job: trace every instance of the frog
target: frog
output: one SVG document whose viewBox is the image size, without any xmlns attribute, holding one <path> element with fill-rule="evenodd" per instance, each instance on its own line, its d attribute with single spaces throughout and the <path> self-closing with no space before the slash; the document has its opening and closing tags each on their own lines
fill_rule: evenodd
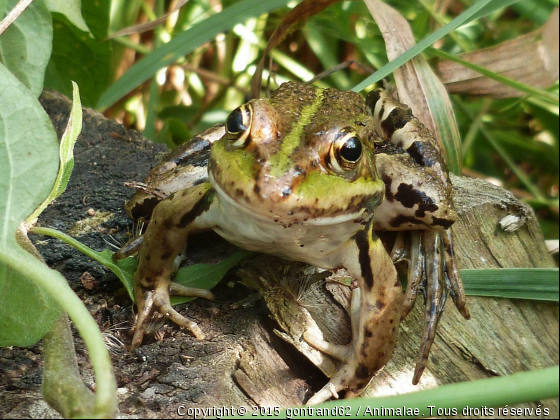
<svg viewBox="0 0 560 420">
<path fill-rule="evenodd" d="M 449 292 L 461 312 L 468 315 L 449 231 L 457 216 L 453 207 L 452 186 L 442 153 L 433 135 L 412 114 L 409 107 L 395 100 L 384 90 L 374 90 L 364 99 L 358 93 L 330 88 L 325 89 L 298 82 L 283 83 L 268 99 L 254 99 L 232 111 L 224 124 L 207 130 L 183 147 L 173 152 L 167 160 L 152 171 L 126 206 L 127 213 L 135 220 L 142 220 L 147 226 L 143 235 L 121 251 L 122 256 L 138 250 L 138 265 L 133 284 L 138 309 L 131 349 L 141 346 L 149 317 L 157 311 L 202 340 L 205 336 L 196 323 L 176 311 L 170 304 L 170 295 L 213 297 L 210 291 L 187 288 L 171 281 L 191 235 L 211 229 L 237 247 L 307 263 L 323 269 L 345 268 L 355 280 L 350 313 L 353 339 L 346 345 L 336 345 L 305 331 L 303 339 L 311 346 L 341 361 L 339 367 L 326 385 L 306 403 L 313 405 L 345 393 L 345 397 L 357 397 L 389 360 L 397 342 L 399 323 L 412 306 L 421 284 L 431 283 L 426 294 L 431 297 L 426 314 L 426 326 L 417 371 L 423 370 L 445 298 Z M 412 232 L 408 288 L 404 294 L 395 265 L 404 247 L 398 240 L 390 252 L 377 234 L 382 231 Z M 441 283 L 450 291 L 442 292 Z"/>
</svg>

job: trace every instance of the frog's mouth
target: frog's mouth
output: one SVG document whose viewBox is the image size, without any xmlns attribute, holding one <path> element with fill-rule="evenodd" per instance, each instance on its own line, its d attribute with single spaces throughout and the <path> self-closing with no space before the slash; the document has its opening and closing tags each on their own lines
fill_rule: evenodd
<svg viewBox="0 0 560 420">
<path fill-rule="evenodd" d="M 223 207 L 233 206 L 236 209 L 247 215 L 248 218 L 254 218 L 275 224 L 279 224 L 288 227 L 294 224 L 300 224 L 326 226 L 339 224 L 347 222 L 353 222 L 358 223 L 367 221 L 366 212 L 366 208 L 361 208 L 357 211 L 348 213 L 341 213 L 332 215 L 316 214 L 302 206 L 298 207 L 299 211 L 294 211 L 294 209 L 282 204 L 272 202 L 267 205 L 261 202 L 257 205 L 251 202 L 251 198 L 247 196 L 242 196 L 238 198 L 234 197 L 219 184 L 210 170 L 208 173 L 209 180 L 217 194 L 218 198 Z"/>
</svg>

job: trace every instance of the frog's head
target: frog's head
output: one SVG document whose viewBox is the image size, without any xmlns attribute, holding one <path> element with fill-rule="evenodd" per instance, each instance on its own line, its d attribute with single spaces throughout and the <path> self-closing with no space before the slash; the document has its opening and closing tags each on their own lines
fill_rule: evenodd
<svg viewBox="0 0 560 420">
<path fill-rule="evenodd" d="M 364 100 L 357 93 L 318 88 L 301 83 L 290 82 L 284 84 L 268 99 L 254 100 L 234 110 L 226 120 L 226 135 L 213 146 L 210 161 L 209 176 L 218 193 L 255 213 L 289 223 L 336 217 L 363 219 L 370 216 L 373 209 L 383 197 L 384 185 L 377 177 L 375 166 L 373 144 L 375 133 L 373 118 L 368 114 Z"/>
</svg>

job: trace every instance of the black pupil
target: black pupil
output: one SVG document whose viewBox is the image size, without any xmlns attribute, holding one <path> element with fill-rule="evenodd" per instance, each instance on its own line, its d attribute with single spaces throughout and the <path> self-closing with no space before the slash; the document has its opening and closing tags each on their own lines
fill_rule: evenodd
<svg viewBox="0 0 560 420">
<path fill-rule="evenodd" d="M 352 137 L 347 140 L 340 150 L 340 154 L 346 161 L 355 162 L 359 159 L 362 153 L 362 145 L 360 141 L 357 137 Z"/>
<path fill-rule="evenodd" d="M 231 113 L 227 119 L 226 124 L 228 132 L 233 133 L 239 133 L 244 131 L 248 128 L 243 124 L 243 114 L 242 109 L 238 108 L 231 112 Z"/>
</svg>

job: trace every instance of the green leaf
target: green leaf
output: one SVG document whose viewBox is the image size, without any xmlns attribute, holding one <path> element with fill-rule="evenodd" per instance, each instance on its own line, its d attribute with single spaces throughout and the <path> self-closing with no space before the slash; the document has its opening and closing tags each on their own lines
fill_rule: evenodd
<svg viewBox="0 0 560 420">
<path fill-rule="evenodd" d="M 34 210 L 47 194 L 56 176 L 57 162 L 58 140 L 47 115 L 30 91 L 0 63 L 0 89 L 2 96 L 0 103 L 0 180 L 0 249 L 5 259 L 8 252 L 17 252 L 25 254 L 16 241 L 15 232 L 22 220 Z M 47 294 L 24 276 L 13 266 L 0 263 L 0 345 L 18 345 L 25 346 L 33 344 L 44 335 L 60 314 L 59 308 Z"/>
<path fill-rule="evenodd" d="M 0 61 L 37 97 L 42 93 L 46 68 L 50 58 L 52 49 L 53 31 L 51 16 L 43 0 L 35 0 L 26 9 L 0 37 Z M 9 0 L 7 4 L 7 10 L 11 10 L 18 2 L 18 0 Z"/>
<path fill-rule="evenodd" d="M 395 70 L 411 59 L 418 55 L 428 47 L 454 30 L 474 20 L 482 17 L 494 11 L 512 4 L 519 0 L 480 0 L 464 12 L 449 23 L 431 34 L 406 52 L 401 55 L 387 64 L 353 88 L 354 91 L 359 92 L 372 84 L 377 82 L 388 76 Z"/>
<path fill-rule="evenodd" d="M 58 140 L 48 116 L 30 91 L 0 63 L 0 89 L 2 96 L 0 103 L 0 170 L 0 248 L 15 244 L 15 232 L 20 222 L 26 218 L 44 199 L 48 195 L 56 176 L 58 165 Z"/>
<path fill-rule="evenodd" d="M 471 269 L 461 270 L 461 275 L 464 285 L 466 294 L 476 296 L 485 296 L 554 301 L 558 302 L 559 298 L 559 272 L 558 268 L 543 269 L 533 268 L 524 269 L 520 268 L 507 269 Z"/>
<path fill-rule="evenodd" d="M 21 273 L 21 278 L 30 279 L 41 288 L 59 304 L 68 314 L 77 328 L 87 347 L 96 378 L 96 404 L 92 417 L 113 417 L 117 408 L 116 393 L 116 382 L 114 376 L 110 357 L 98 327 L 96 323 L 79 298 L 72 290 L 62 275 L 56 271 L 49 268 L 35 257 L 19 248 L 14 247 L 10 249 L 0 248 L 0 266 Z M 16 308 L 12 315 L 19 315 L 18 319 L 29 318 L 28 312 L 32 312 L 36 303 L 28 300 L 26 296 L 21 293 L 27 291 L 19 285 L 14 287 L 25 302 L 25 306 Z M 33 329 L 37 328 L 34 323 L 24 322 L 24 330 L 18 330 L 20 335 L 28 335 L 27 329 Z M 6 331 L 3 327 L 0 331 L 0 339 L 5 337 Z M 41 318 L 34 321 L 38 324 L 45 323 Z M 5 310 L 4 301 L 0 305 L 0 310 Z M 0 283 L 0 291 L 5 290 Z"/>
<path fill-rule="evenodd" d="M 217 285 L 229 270 L 252 254 L 252 252 L 240 250 L 236 252 L 231 256 L 224 260 L 216 264 L 197 264 L 181 268 L 175 276 L 174 281 L 188 287 L 198 288 L 210 290 Z M 193 297 L 172 297 L 170 302 L 174 305 L 190 301 L 194 299 Z"/>
<path fill-rule="evenodd" d="M 81 0 L 45 0 L 46 4 L 48 8 L 51 13 L 58 13 L 62 14 L 75 26 L 79 29 L 84 32 L 90 32 L 88 27 L 82 16 L 82 9 Z"/>
<path fill-rule="evenodd" d="M 107 38 L 111 15 L 112 1 L 108 0 L 84 1 L 82 0 L 82 13 L 84 18 L 94 37 L 102 43 L 105 44 L 109 44 L 104 40 Z M 128 0 L 129 4 L 130 0 Z"/>
<path fill-rule="evenodd" d="M 0 249 L 0 347 L 9 346 L 31 346 L 41 339 L 49 330 L 51 326 L 61 315 L 60 307 L 54 301 L 47 292 L 37 286 L 20 272 L 18 266 L 14 267 L 10 263 L 13 258 L 8 254 L 6 249 Z M 27 253 L 21 249 L 17 250 L 22 254 Z M 29 258 L 34 259 L 30 254 Z"/>
<path fill-rule="evenodd" d="M 172 63 L 206 42 L 211 41 L 220 33 L 229 30 L 238 23 L 242 22 L 252 17 L 260 15 L 285 5 L 290 0 L 243 0 L 235 4 L 182 32 L 178 34 L 169 42 L 156 49 L 141 60 L 104 92 L 97 103 L 97 108 L 105 109 L 112 105 L 141 84 L 156 74 L 159 69 Z"/>
<path fill-rule="evenodd" d="M 89 28 L 96 38 L 92 37 L 90 33 L 82 31 L 75 26 L 63 15 L 57 14 L 53 15 L 54 29 L 53 54 L 46 71 L 45 86 L 58 91 L 68 96 L 72 95 L 72 85 L 71 81 L 75 81 L 80 87 L 82 101 L 84 106 L 94 106 L 100 95 L 110 83 L 111 55 L 111 44 L 102 40 L 106 37 L 106 28 L 108 24 L 109 16 L 108 4 L 107 0 L 101 0 L 94 2 L 85 2 L 83 13 Z M 96 13 L 90 21 L 87 8 L 95 8 Z"/>
<path fill-rule="evenodd" d="M 45 200 L 33 213 L 26 221 L 31 222 L 39 217 L 39 216 L 48 205 L 65 191 L 73 169 L 74 163 L 74 159 L 73 152 L 75 143 L 82 129 L 82 110 L 78 87 L 73 81 L 73 103 L 68 123 L 60 143 L 59 152 L 60 165 L 56 180 L 49 195 Z"/>
</svg>

